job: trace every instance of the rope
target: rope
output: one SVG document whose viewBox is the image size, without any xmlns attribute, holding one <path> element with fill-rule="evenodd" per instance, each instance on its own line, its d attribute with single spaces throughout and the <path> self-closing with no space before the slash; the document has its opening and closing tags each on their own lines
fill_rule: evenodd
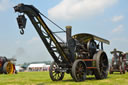
<svg viewBox="0 0 128 85">
<path fill-rule="evenodd" d="M 43 14 L 40 12 L 41 15 L 52 23 L 59 28 L 64 32 L 66 32 L 66 31 L 54 22 L 47 17 Z"/>
</svg>

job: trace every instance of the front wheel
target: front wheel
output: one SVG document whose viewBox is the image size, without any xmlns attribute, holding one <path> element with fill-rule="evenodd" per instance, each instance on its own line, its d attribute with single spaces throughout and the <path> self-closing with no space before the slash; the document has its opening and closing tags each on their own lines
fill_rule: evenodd
<svg viewBox="0 0 128 85">
<path fill-rule="evenodd" d="M 110 66 L 109 73 L 112 74 L 113 74 L 113 68 L 114 67 Z"/>
<path fill-rule="evenodd" d="M 125 64 L 126 63 L 122 62 L 122 67 L 123 73 L 124 75 L 126 71 L 125 67 Z"/>
<path fill-rule="evenodd" d="M 51 80 L 56 81 L 62 80 L 64 77 L 64 72 L 60 72 L 59 69 L 60 67 L 56 64 L 58 63 L 53 62 L 50 66 L 49 73 Z"/>
<path fill-rule="evenodd" d="M 83 81 L 86 79 L 86 64 L 84 63 L 85 62 L 80 59 L 76 60 L 73 64 L 72 69 L 72 76 L 73 78 L 76 82 Z"/>
</svg>

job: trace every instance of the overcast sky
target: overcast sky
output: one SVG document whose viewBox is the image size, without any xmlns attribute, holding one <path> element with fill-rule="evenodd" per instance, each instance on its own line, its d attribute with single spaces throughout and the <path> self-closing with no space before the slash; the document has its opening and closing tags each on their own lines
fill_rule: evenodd
<svg viewBox="0 0 128 85">
<path fill-rule="evenodd" d="M 9 58 L 13 57 L 17 59 L 17 63 L 31 62 L 38 61 L 43 61 L 52 60 L 52 58 L 47 51 L 45 47 L 34 28 L 29 19 L 27 17 L 27 23 L 24 35 L 20 35 L 18 26 L 16 20 L 17 15 L 19 14 L 15 13 L 13 7 L 18 4 L 21 3 L 33 5 L 37 8 L 44 14 L 52 20 L 63 28 L 65 29 L 66 24 L 67 25 L 71 25 L 73 28 L 73 33 L 71 34 L 84 33 L 90 33 L 106 39 L 110 41 L 110 45 L 106 45 L 105 44 L 104 49 L 107 53 L 108 57 L 111 58 L 112 56 L 109 52 L 115 48 L 116 48 L 122 51 L 127 52 L 128 50 L 128 0 L 0 0 L 0 54 L 1 56 L 5 56 Z M 57 30 L 54 26 L 47 22 L 48 26 L 53 30 Z"/>
</svg>

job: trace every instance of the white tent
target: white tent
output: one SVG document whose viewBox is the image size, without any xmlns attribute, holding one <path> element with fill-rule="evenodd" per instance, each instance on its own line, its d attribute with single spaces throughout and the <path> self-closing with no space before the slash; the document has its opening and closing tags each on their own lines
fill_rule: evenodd
<svg viewBox="0 0 128 85">
<path fill-rule="evenodd" d="M 48 71 L 50 66 L 51 65 L 47 65 L 43 63 L 39 63 L 41 64 L 31 64 L 27 67 L 27 71 Z"/>
<path fill-rule="evenodd" d="M 39 63 L 41 64 L 31 64 L 27 67 L 29 68 L 36 67 L 43 67 L 47 65 L 43 63 Z"/>
</svg>

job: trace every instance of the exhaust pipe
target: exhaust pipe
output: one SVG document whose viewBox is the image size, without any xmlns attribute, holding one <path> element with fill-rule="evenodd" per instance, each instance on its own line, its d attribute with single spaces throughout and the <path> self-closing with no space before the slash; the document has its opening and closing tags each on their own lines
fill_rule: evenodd
<svg viewBox="0 0 128 85">
<path fill-rule="evenodd" d="M 66 41 L 68 42 L 72 37 L 72 26 L 66 26 Z"/>
</svg>

